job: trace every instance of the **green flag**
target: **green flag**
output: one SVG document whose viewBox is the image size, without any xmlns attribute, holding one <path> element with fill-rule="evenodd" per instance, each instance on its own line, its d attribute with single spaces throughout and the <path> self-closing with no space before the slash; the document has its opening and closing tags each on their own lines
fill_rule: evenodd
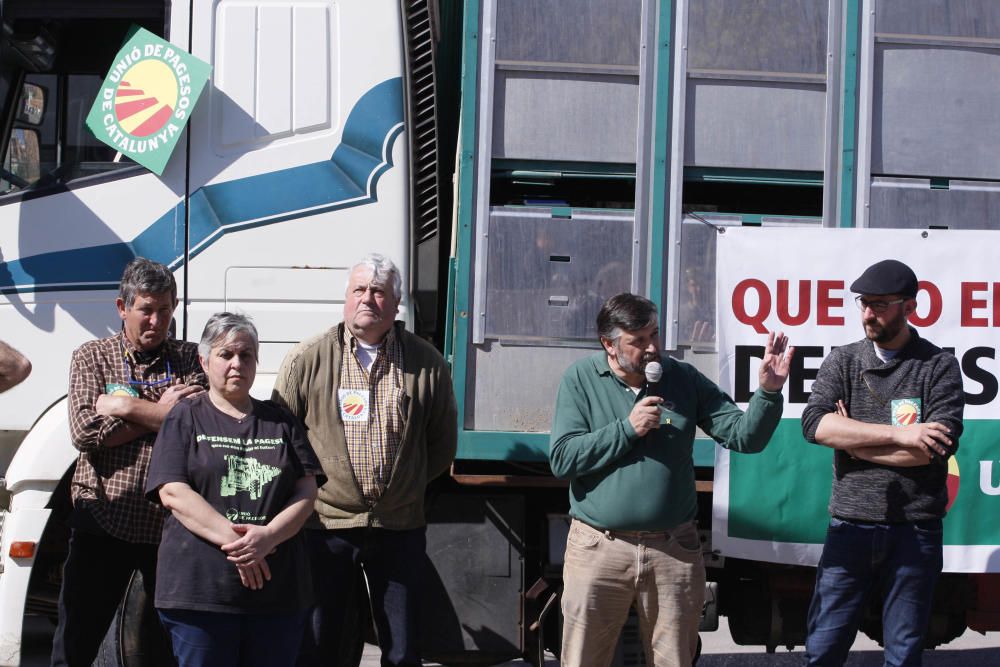
<svg viewBox="0 0 1000 667">
<path fill-rule="evenodd" d="M 87 118 L 87 126 L 98 139 L 159 175 L 163 172 L 210 74 L 211 66 L 145 29 L 138 29 L 118 52 Z"/>
</svg>

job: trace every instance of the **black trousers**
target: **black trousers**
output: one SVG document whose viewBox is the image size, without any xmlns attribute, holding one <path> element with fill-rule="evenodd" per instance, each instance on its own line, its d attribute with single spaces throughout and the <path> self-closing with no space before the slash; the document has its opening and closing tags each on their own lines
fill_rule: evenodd
<svg viewBox="0 0 1000 667">
<path fill-rule="evenodd" d="M 419 611 L 424 578 L 426 528 L 422 528 L 398 531 L 378 528 L 361 528 L 306 531 L 314 582 L 318 595 L 318 602 L 307 623 L 297 667 L 322 667 L 329 664 L 329 659 L 357 637 L 344 637 L 348 613 L 355 613 L 358 604 L 368 604 L 369 600 L 358 600 L 356 595 L 358 578 L 362 569 L 367 580 L 374 623 L 381 652 L 381 667 L 420 667 Z"/>
<path fill-rule="evenodd" d="M 91 667 L 135 569 L 142 573 L 145 590 L 149 600 L 153 600 L 156 575 L 157 545 L 130 543 L 105 535 L 73 529 L 71 536 L 68 555 L 63 568 L 63 578 L 58 607 L 58 623 L 53 640 L 52 666 L 56 667 L 69 666 Z"/>
</svg>

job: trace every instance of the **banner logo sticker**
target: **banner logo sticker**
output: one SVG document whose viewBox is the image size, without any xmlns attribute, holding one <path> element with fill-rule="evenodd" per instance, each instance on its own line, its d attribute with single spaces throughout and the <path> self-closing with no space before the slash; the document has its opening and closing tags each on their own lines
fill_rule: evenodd
<svg viewBox="0 0 1000 667">
<path fill-rule="evenodd" d="M 917 398 L 894 399 L 891 404 L 891 424 L 894 426 L 907 426 L 912 424 L 921 423 L 921 399 Z"/>
<path fill-rule="evenodd" d="M 158 175 L 162 174 L 210 74 L 211 66 L 147 30 L 139 28 L 118 52 L 91 108 L 86 124 L 95 137 Z"/>
<path fill-rule="evenodd" d="M 126 396 L 135 398 L 139 397 L 137 390 L 133 387 L 127 384 L 115 383 L 106 383 L 105 388 L 105 392 L 107 395 L 118 396 Z"/>
<path fill-rule="evenodd" d="M 363 422 L 368 420 L 369 410 L 369 392 L 365 391 L 342 389 L 338 389 L 338 396 L 341 414 L 341 418 L 346 422 Z"/>
<path fill-rule="evenodd" d="M 948 494 L 948 501 L 946 507 L 946 511 L 950 510 L 958 495 L 960 484 L 960 469 L 955 456 L 951 456 L 948 460 L 948 470 L 946 480 L 946 486 Z"/>
</svg>

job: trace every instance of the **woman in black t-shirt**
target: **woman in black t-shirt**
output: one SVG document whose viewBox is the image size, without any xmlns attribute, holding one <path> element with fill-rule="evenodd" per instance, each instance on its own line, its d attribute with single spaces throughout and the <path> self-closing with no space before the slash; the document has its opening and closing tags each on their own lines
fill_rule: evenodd
<svg viewBox="0 0 1000 667">
<path fill-rule="evenodd" d="M 189 400 L 180 401 L 165 418 L 155 444 L 145 492 L 151 500 L 161 502 L 169 511 L 159 547 L 155 604 L 171 636 L 174 653 L 181 667 L 209 665 L 262 665 L 293 664 L 299 650 L 306 610 L 312 604 L 310 571 L 301 528 L 312 511 L 318 485 L 323 483 L 322 469 L 297 419 L 274 404 L 253 399 L 249 393 L 256 374 L 258 339 L 254 325 L 243 314 L 219 313 L 208 321 L 199 347 L 200 361 L 209 379 L 209 391 Z"/>
</svg>

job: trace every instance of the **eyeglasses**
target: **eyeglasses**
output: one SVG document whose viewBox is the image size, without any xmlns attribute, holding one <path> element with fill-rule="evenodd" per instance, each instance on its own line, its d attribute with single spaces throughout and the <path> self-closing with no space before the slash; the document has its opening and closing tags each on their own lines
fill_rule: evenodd
<svg viewBox="0 0 1000 667">
<path fill-rule="evenodd" d="M 169 357 L 165 356 L 166 377 L 158 380 L 150 381 L 146 381 L 137 379 L 135 371 L 135 364 L 131 354 L 125 348 L 123 343 L 119 341 L 121 351 L 125 364 L 129 371 L 131 378 L 128 382 L 129 385 L 136 387 L 158 387 L 168 385 L 173 383 L 174 379 Z"/>
<path fill-rule="evenodd" d="M 870 309 L 877 314 L 883 314 L 890 306 L 900 304 L 906 301 L 906 298 L 902 298 L 890 301 L 868 301 L 861 296 L 855 297 L 855 303 L 862 312 L 866 309 Z"/>
</svg>

